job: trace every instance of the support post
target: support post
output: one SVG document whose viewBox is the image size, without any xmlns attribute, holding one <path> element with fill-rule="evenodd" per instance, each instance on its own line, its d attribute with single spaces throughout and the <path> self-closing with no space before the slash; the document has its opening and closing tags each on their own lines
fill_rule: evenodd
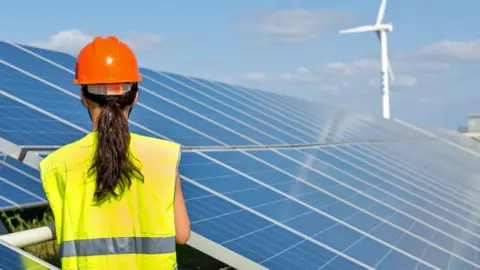
<svg viewBox="0 0 480 270">
<path fill-rule="evenodd" d="M 381 73 L 382 79 L 381 77 L 382 85 L 382 110 L 383 118 L 390 119 L 390 106 L 389 85 L 388 62 L 388 57 L 387 34 L 385 30 L 380 31 L 381 54 Z"/>
<path fill-rule="evenodd" d="M 52 240 L 56 239 L 55 227 L 52 223 L 50 225 L 33 229 L 18 232 L 2 235 L 0 236 L 0 240 L 4 241 L 16 247 L 21 248 L 29 246 L 46 242 Z"/>
</svg>

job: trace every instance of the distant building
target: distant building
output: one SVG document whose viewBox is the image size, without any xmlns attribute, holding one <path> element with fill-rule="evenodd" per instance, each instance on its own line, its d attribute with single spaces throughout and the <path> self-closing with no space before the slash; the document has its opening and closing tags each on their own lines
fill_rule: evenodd
<svg viewBox="0 0 480 270">
<path fill-rule="evenodd" d="M 480 115 L 470 115 L 468 118 L 468 123 L 467 127 L 459 127 L 457 131 L 476 140 L 480 140 Z"/>
</svg>

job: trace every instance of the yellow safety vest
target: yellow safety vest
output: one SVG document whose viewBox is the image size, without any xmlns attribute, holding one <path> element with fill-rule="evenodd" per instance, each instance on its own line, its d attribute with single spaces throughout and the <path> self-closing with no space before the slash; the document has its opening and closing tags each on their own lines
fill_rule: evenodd
<svg viewBox="0 0 480 270">
<path fill-rule="evenodd" d="M 93 198 L 95 187 L 95 177 L 89 177 L 88 173 L 96 147 L 97 133 L 92 132 L 76 142 L 69 144 L 48 155 L 40 164 L 42 183 L 55 218 L 56 234 L 60 249 L 62 269 L 170 269 L 177 269 L 175 245 L 174 203 L 176 180 L 179 162 L 182 150 L 181 145 L 163 140 L 143 136 L 131 133 L 131 152 L 139 162 L 145 182 L 133 180 L 130 188 L 118 200 L 112 199 L 100 205 L 95 205 Z"/>
</svg>

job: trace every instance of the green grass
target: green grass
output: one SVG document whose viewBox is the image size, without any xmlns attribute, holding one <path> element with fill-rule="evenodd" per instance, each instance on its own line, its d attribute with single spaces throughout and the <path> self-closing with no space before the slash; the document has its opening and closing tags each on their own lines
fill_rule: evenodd
<svg viewBox="0 0 480 270">
<path fill-rule="evenodd" d="M 2 218 L 8 230 L 12 232 L 16 232 L 31 229 L 48 225 L 53 223 L 54 221 L 52 214 L 48 211 L 43 212 L 41 216 L 36 215 L 32 217 L 35 212 L 29 211 L 23 212 L 15 211 L 17 212 L 6 213 L 2 213 Z M 24 248 L 24 250 L 41 259 L 47 262 L 56 266 L 60 267 L 60 259 L 58 253 L 58 244 L 53 240 L 40 244 L 34 245 Z"/>
<path fill-rule="evenodd" d="M 20 210 L 6 213 L 2 213 L 0 217 L 11 232 L 16 232 L 44 226 L 54 223 L 54 218 L 49 208 L 36 208 L 34 209 Z M 233 270 L 233 268 L 187 245 L 177 245 L 177 252 L 179 269 L 184 270 L 198 270 L 207 269 L 212 270 L 223 269 Z M 53 240 L 40 244 L 34 245 L 24 248 L 24 250 L 45 261 L 60 268 L 60 260 L 58 252 L 58 246 L 57 241 Z"/>
</svg>

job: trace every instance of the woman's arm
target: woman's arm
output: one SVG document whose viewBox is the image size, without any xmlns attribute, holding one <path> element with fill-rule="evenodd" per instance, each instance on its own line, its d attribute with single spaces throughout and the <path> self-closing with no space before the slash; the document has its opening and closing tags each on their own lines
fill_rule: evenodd
<svg viewBox="0 0 480 270">
<path fill-rule="evenodd" d="M 190 236 L 190 222 L 186 208 L 180 181 L 180 174 L 176 174 L 179 176 L 177 178 L 175 199 L 174 204 L 175 225 L 176 233 L 176 242 L 181 244 L 185 244 L 189 240 Z"/>
</svg>

